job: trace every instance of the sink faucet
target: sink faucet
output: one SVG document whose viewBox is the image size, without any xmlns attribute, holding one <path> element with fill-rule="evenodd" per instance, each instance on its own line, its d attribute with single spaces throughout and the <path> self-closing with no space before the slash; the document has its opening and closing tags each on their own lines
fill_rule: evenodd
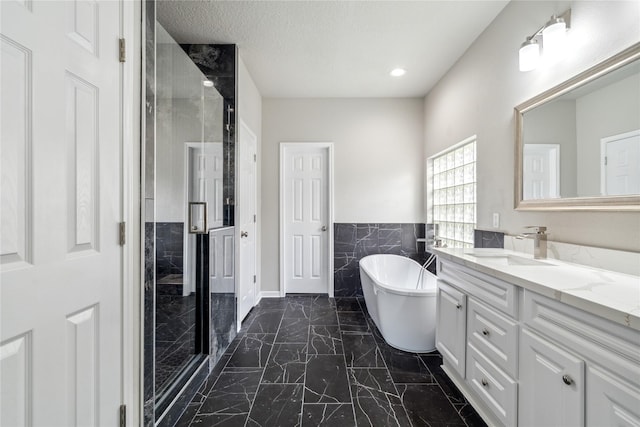
<svg viewBox="0 0 640 427">
<path fill-rule="evenodd" d="M 535 229 L 534 232 L 523 233 L 515 237 L 519 239 L 523 239 L 528 237 L 534 239 L 534 259 L 547 259 L 547 234 L 545 233 L 547 229 L 545 226 L 528 226 L 527 229 Z"/>
</svg>

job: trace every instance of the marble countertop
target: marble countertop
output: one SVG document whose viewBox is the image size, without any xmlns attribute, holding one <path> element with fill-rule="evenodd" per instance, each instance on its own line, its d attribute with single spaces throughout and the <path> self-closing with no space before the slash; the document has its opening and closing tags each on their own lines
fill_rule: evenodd
<svg viewBox="0 0 640 427">
<path fill-rule="evenodd" d="M 569 263 L 553 259 L 535 260 L 528 254 L 502 249 L 482 249 L 434 248 L 433 251 L 443 260 L 449 260 L 524 288 L 634 329 L 640 331 L 640 276 L 636 276 Z M 516 265 L 506 264 L 509 256 Z M 538 261 L 544 264 L 526 265 Z"/>
</svg>

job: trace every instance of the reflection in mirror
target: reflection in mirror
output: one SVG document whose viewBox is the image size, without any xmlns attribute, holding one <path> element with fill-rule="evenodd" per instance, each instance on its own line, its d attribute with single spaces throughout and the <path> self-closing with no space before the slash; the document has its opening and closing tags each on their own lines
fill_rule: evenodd
<svg viewBox="0 0 640 427">
<path fill-rule="evenodd" d="M 615 208 L 616 203 L 637 210 L 640 191 L 640 58 L 640 43 L 570 80 L 516 107 L 517 145 L 518 161 L 516 199 L 518 208 L 548 208 L 572 206 L 579 208 Z"/>
</svg>

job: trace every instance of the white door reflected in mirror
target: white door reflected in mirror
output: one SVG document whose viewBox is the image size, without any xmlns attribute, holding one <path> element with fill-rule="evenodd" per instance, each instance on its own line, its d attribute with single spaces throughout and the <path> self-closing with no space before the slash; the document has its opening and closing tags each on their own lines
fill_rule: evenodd
<svg viewBox="0 0 640 427">
<path fill-rule="evenodd" d="M 523 198 L 527 200 L 557 198 L 560 197 L 559 190 L 559 172 L 560 144 L 525 144 L 523 154 Z"/>
<path fill-rule="evenodd" d="M 602 195 L 617 195 L 640 194 L 640 130 L 634 131 L 601 139 L 602 169 L 601 181 Z"/>
</svg>

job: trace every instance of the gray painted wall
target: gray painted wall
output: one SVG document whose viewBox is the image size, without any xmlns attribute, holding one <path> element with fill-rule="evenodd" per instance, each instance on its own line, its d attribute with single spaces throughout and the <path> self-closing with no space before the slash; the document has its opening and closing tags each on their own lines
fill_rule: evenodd
<svg viewBox="0 0 640 427">
<path fill-rule="evenodd" d="M 279 142 L 334 142 L 334 221 L 338 223 L 421 223 L 425 222 L 424 207 L 424 162 L 422 121 L 423 117 L 423 99 L 264 99 L 263 110 L 262 167 L 261 173 L 262 265 L 262 291 L 278 291 L 279 280 Z"/>
<path fill-rule="evenodd" d="M 549 227 L 550 239 L 563 242 L 627 250 L 640 251 L 640 214 L 629 212 L 525 212 L 514 210 L 514 106 L 570 78 L 640 40 L 640 2 L 594 1 L 512 1 L 426 97 L 424 122 L 426 155 L 430 156 L 473 134 L 478 135 L 478 206 L 477 210 L 478 228 L 492 230 L 492 213 L 499 213 L 501 217 L 501 231 L 518 234 L 527 225 L 545 225 Z M 555 13 L 561 13 L 568 8 L 572 7 L 572 28 L 568 34 L 569 53 L 559 62 L 525 73 L 518 71 L 518 50 L 521 43 Z"/>
</svg>

